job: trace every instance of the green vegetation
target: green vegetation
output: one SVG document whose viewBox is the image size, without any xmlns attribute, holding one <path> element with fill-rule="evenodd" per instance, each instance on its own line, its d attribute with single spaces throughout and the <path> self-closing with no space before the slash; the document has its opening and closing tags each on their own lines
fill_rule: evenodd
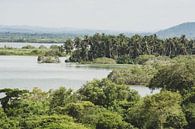
<svg viewBox="0 0 195 129">
<path fill-rule="evenodd" d="M 172 59 L 161 57 L 150 58 L 148 64 L 146 60 L 142 65 L 127 65 L 130 67 L 126 69 L 123 68 L 114 70 L 107 78 L 100 80 L 92 80 L 76 91 L 62 87 L 58 89 L 46 92 L 34 87 L 33 91 L 14 89 L 1 89 L 0 92 L 2 96 L 0 99 L 1 104 L 0 111 L 0 128 L 5 129 L 18 129 L 22 128 L 29 129 L 40 129 L 44 128 L 51 129 L 55 128 L 56 129 L 171 129 L 193 129 L 195 124 L 195 72 L 194 68 L 195 64 L 195 60 L 194 56 L 179 56 Z M 161 90 L 160 93 L 143 97 L 140 96 L 137 91 L 131 89 L 126 84 L 136 84 L 138 85 L 143 84 L 153 89 L 157 88 Z M 158 65 L 157 60 L 161 63 L 164 61 L 169 63 Z"/>
<path fill-rule="evenodd" d="M 21 47 L 23 48 L 12 48 L 8 47 L 0 48 L 0 55 L 13 55 L 28 56 L 46 56 L 59 57 L 66 56 L 66 52 L 65 54 L 63 46 L 51 45 L 50 48 L 48 48 L 42 45 L 37 48 L 33 46 L 29 45 L 25 46 Z"/>
<path fill-rule="evenodd" d="M 35 47 L 31 45 L 25 45 L 27 46 L 23 46 L 22 49 L 35 49 Z"/>
<path fill-rule="evenodd" d="M 155 55 L 142 55 L 138 56 L 135 60 L 135 63 L 139 64 L 143 64 L 147 62 L 147 61 L 154 60 L 156 58 Z"/>
<path fill-rule="evenodd" d="M 153 67 L 149 65 L 131 65 L 126 68 L 116 69 L 114 69 L 108 76 L 108 78 L 114 82 L 118 84 L 135 85 L 144 85 L 148 84 L 151 79 L 157 71 L 158 70 Z"/>
<path fill-rule="evenodd" d="M 163 129 L 167 128 L 176 129 L 193 129 L 195 122 L 195 93 L 193 89 L 189 89 L 188 92 L 175 92 L 178 88 L 172 84 L 172 88 L 162 89 L 160 93 L 144 97 L 140 97 L 136 91 L 129 89 L 129 87 L 125 85 L 120 85 L 113 82 L 108 79 L 104 79 L 102 80 L 96 80 L 89 82 L 76 91 L 62 87 L 56 90 L 51 90 L 47 92 L 42 91 L 36 87 L 32 91 L 15 89 L 1 89 L 0 92 L 4 94 L 0 99 L 1 104 L 0 111 L 0 128 L 5 129 L 18 129 L 22 128 L 29 129 L 91 129 L 136 129 L 140 128 L 149 129 Z M 181 77 L 171 73 L 179 67 L 175 67 L 172 71 L 167 71 L 167 76 L 174 76 L 179 79 Z M 163 80 L 173 79 L 161 76 Z M 186 83 L 182 89 L 186 87 Z"/>
<path fill-rule="evenodd" d="M 97 59 L 93 60 L 93 63 L 98 64 L 116 64 L 116 61 L 110 58 L 103 57 L 101 58 L 95 58 Z"/>
<path fill-rule="evenodd" d="M 134 62 L 134 60 L 130 57 L 126 55 L 127 56 L 121 56 L 117 58 L 117 64 L 133 64 Z"/>
<path fill-rule="evenodd" d="M 28 56 L 34 56 L 41 55 L 49 51 L 49 49 L 37 49 L 39 48 L 32 49 L 28 49 L 14 48 L 0 48 L 0 55 L 13 55 Z"/>
<path fill-rule="evenodd" d="M 149 85 L 150 88 L 162 88 L 165 83 L 167 83 L 166 85 L 166 89 L 173 87 L 171 86 L 177 84 L 178 88 L 181 87 L 178 85 L 184 86 L 184 83 L 191 84 L 191 87 L 194 85 L 195 69 L 194 71 L 195 63 L 195 56 L 192 55 L 180 56 L 173 58 L 158 56 L 157 57 L 141 55 L 141 57 L 137 57 L 134 62 L 142 62 L 141 65 L 137 64 L 135 64 L 127 65 L 127 67 L 114 69 L 108 76 L 108 80 L 109 79 L 118 84 L 135 85 Z M 174 82 L 174 76 L 172 76 L 176 74 L 181 77 L 180 78 L 177 82 Z M 173 73 L 169 76 L 166 74 L 171 72 Z M 146 60 L 146 58 L 144 57 L 153 57 Z M 163 80 L 164 77 L 167 77 L 167 80 Z M 169 78 L 173 78 L 170 81 Z M 189 87 L 185 87 L 188 88 L 184 90 L 187 90 Z M 168 80 L 171 82 L 166 82 Z M 184 82 L 179 82 L 182 81 Z"/>
<path fill-rule="evenodd" d="M 187 125 L 187 121 L 186 120 L 185 115 L 182 110 L 181 103 L 182 100 L 181 95 L 178 94 L 178 93 L 167 91 L 163 91 L 162 93 L 156 94 L 152 96 L 148 96 L 143 99 L 143 102 L 140 103 L 134 107 L 130 108 L 128 111 L 127 117 L 127 121 L 131 123 L 134 123 L 135 126 L 139 128 L 154 129 L 163 129 L 167 128 L 178 129 L 182 129 Z"/>
<path fill-rule="evenodd" d="M 131 37 L 128 37 L 123 34 L 115 35 L 96 34 L 92 36 L 86 36 L 83 38 L 76 37 L 75 39 L 71 40 L 67 40 L 64 44 L 66 52 L 71 54 L 70 61 L 73 62 L 86 62 L 95 60 L 96 58 L 100 58 L 104 57 L 111 58 L 115 60 L 119 63 L 126 63 L 130 64 L 134 62 L 131 60 L 135 60 L 138 56 L 137 63 L 144 63 L 145 60 L 151 59 L 156 56 L 162 56 L 175 57 L 181 55 L 191 55 L 194 51 L 194 46 L 195 42 L 192 40 L 188 40 L 185 36 L 169 38 L 164 40 L 160 39 L 155 35 L 145 36 L 135 35 Z M 146 55 L 144 56 L 139 56 L 141 55 Z"/>
<path fill-rule="evenodd" d="M 66 41 L 66 39 L 75 37 L 77 35 L 71 34 L 63 34 L 61 33 L 57 34 L 37 33 L 31 33 L 33 34 L 29 33 L 0 33 L 0 42 L 21 42 L 38 43 L 62 43 Z"/>
<path fill-rule="evenodd" d="M 66 54 L 65 55 L 64 50 L 62 46 L 52 45 L 50 46 L 50 50 L 40 55 L 39 55 L 37 59 L 38 63 L 60 63 L 60 61 L 59 57 L 65 56 Z M 39 47 L 43 48 L 43 46 L 38 47 L 41 48 Z"/>
<path fill-rule="evenodd" d="M 123 35 L 114 36 L 97 34 L 89 37 L 86 36 L 84 39 L 76 38 L 73 40 L 67 40 L 64 47 L 52 46 L 42 53 L 42 56 L 49 57 L 62 56 L 65 54 L 70 54 L 70 61 L 79 62 L 79 63 L 86 62 L 99 63 L 104 64 L 127 63 L 126 67 L 115 69 L 109 74 L 107 78 L 100 80 L 92 80 L 76 91 L 62 87 L 58 89 L 46 92 L 36 88 L 31 91 L 16 89 L 1 89 L 0 108 L 0 128 L 5 129 L 67 129 L 194 129 L 195 123 L 195 56 L 191 55 L 193 47 L 193 41 L 187 39 L 183 36 L 179 38 L 172 38 L 164 40 L 158 39 L 155 35 L 142 37 L 138 35 L 129 38 Z M 160 93 L 143 97 L 140 96 L 137 91 L 130 89 L 129 85 L 145 85 L 152 89 L 159 89 Z M 27 46 L 20 50 L 27 50 L 35 49 L 30 46 Z M 44 49 L 42 45 L 41 50 Z"/>
<path fill-rule="evenodd" d="M 2 114 L 0 118 L 0 123 L 4 129 L 9 128 L 20 129 L 18 128 L 32 129 L 36 128 L 61 129 L 70 129 L 74 128 L 83 129 L 87 128 L 94 129 L 114 129 L 112 128 L 121 129 L 130 129 L 135 127 L 129 123 L 125 122 L 122 113 L 125 112 L 127 107 L 131 106 L 135 103 L 140 100 L 140 96 L 134 91 L 129 89 L 125 86 L 115 84 L 105 79 L 106 80 L 89 82 L 86 86 L 75 92 L 71 90 L 66 89 L 62 87 L 56 90 L 51 90 L 47 92 L 44 92 L 37 88 L 33 89 L 31 92 L 26 90 L 12 89 L 4 89 L 0 90 L 0 93 L 6 94 L 0 100 L 2 106 L 0 109 L 0 114 Z M 96 84 L 99 89 L 97 89 L 104 92 L 97 92 L 97 100 L 93 96 L 94 91 L 96 88 Z M 102 103 L 99 103 L 96 101 L 104 101 L 104 98 L 101 97 L 106 96 L 108 100 Z M 93 89 L 88 89 L 92 86 Z M 93 103 L 93 99 L 96 103 L 98 104 Z M 119 90 L 119 93 L 115 92 Z M 90 93 L 87 97 L 87 93 Z"/>
<path fill-rule="evenodd" d="M 168 66 L 158 72 L 151 80 L 148 86 L 151 88 L 162 88 L 167 90 L 176 91 L 174 92 L 178 91 L 182 94 L 185 94 L 192 90 L 192 87 L 195 86 L 195 71 L 193 70 L 194 71 L 190 70 L 195 68 L 191 68 L 187 65 L 182 64 L 182 65 L 177 64 L 175 65 Z"/>
<path fill-rule="evenodd" d="M 47 56 L 38 56 L 37 60 L 39 64 L 40 63 L 60 63 L 60 61 L 59 57 Z"/>
</svg>

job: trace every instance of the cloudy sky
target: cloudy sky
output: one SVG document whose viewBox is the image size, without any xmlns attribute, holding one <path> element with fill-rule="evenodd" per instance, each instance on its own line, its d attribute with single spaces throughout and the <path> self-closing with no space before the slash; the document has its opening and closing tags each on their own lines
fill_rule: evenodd
<svg viewBox="0 0 195 129">
<path fill-rule="evenodd" d="M 154 31 L 185 22 L 191 22 L 195 21 L 195 0 L 0 0 L 0 25 L 28 25 L 32 26 L 55 27 L 69 27 L 91 29 L 116 30 L 139 31 Z"/>
</svg>

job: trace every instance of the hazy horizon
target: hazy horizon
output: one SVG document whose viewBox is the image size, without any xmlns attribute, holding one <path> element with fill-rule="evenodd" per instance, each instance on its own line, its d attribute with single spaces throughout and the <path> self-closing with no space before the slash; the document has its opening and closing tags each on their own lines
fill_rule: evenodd
<svg viewBox="0 0 195 129">
<path fill-rule="evenodd" d="M 195 22 L 195 15 L 193 14 L 195 11 L 194 4 L 195 6 L 195 0 L 149 0 L 145 1 L 137 0 L 83 0 L 54 0 L 13 0 L 15 1 L 7 0 L 0 0 L 0 25 L 21 25 L 42 27 L 57 28 L 67 27 L 83 29 L 109 30 L 118 31 L 148 32 L 153 32 L 186 22 Z"/>
</svg>

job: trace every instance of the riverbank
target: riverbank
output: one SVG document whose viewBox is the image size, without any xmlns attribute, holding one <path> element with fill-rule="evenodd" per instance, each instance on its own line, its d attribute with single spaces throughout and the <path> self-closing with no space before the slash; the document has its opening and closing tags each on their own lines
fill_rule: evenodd
<svg viewBox="0 0 195 129">
<path fill-rule="evenodd" d="M 49 49 L 38 49 L 40 48 L 29 49 L 15 48 L 0 48 L 0 55 L 10 55 L 14 56 L 12 55 L 23 56 L 37 56 L 45 53 L 50 51 L 52 49 L 47 48 Z"/>
<path fill-rule="evenodd" d="M 63 49 L 63 46 L 53 45 L 52 45 L 49 47 L 42 45 L 41 45 L 37 47 L 27 44 L 29 45 L 25 45 L 19 48 L 13 47 L 3 46 L 5 47 L 0 47 L 0 55 L 11 55 L 15 56 L 13 55 L 22 56 L 52 56 L 65 57 L 66 55 L 66 54 Z"/>
</svg>

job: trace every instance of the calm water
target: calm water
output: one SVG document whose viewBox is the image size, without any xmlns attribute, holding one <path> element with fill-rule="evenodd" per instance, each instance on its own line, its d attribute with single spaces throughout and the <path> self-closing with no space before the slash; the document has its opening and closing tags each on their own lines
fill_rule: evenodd
<svg viewBox="0 0 195 129">
<path fill-rule="evenodd" d="M 77 89 L 78 89 L 84 84 L 88 81 L 90 81 L 94 79 L 101 79 L 107 77 L 108 74 L 112 71 L 112 67 L 104 67 L 96 65 L 81 65 L 64 63 L 62 58 L 61 57 L 62 63 L 58 64 L 38 64 L 36 61 L 37 57 L 29 56 L 0 56 L 0 88 L 20 88 L 27 89 L 31 90 L 34 87 L 38 87 L 44 90 L 55 89 L 61 87 L 59 86 L 64 86 L 68 88 Z M 131 86 L 133 87 L 131 88 L 136 90 L 143 96 L 150 93 L 151 92 L 148 88 L 140 86 Z"/>
<path fill-rule="evenodd" d="M 2 47 L 6 46 L 7 47 L 20 48 L 27 45 L 31 45 L 35 47 L 39 47 L 41 45 L 45 45 L 43 46 L 50 47 L 52 45 L 62 45 L 62 43 L 56 43 L 58 44 L 54 43 L 30 43 L 16 42 L 0 42 L 0 47 Z"/>
</svg>

